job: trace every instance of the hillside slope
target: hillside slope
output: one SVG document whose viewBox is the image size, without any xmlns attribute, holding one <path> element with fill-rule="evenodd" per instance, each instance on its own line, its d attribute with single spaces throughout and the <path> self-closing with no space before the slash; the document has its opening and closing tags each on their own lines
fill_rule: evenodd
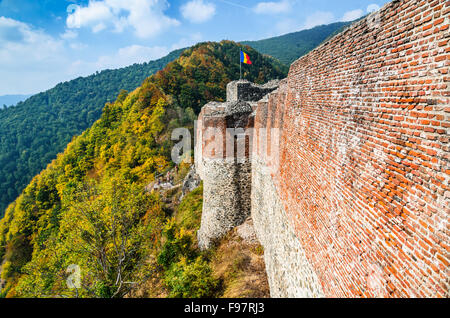
<svg viewBox="0 0 450 318">
<path fill-rule="evenodd" d="M 107 70 L 59 84 L 50 90 L 34 95 L 26 100 L 6 109 L 0 109 L 0 219 L 7 205 L 13 201 L 30 181 L 32 177 L 44 169 L 51 160 L 55 158 L 57 153 L 61 152 L 73 136 L 77 135 L 90 126 L 99 118 L 105 102 L 114 100 L 121 89 L 132 90 L 141 85 L 143 80 L 162 68 L 169 62 L 177 58 L 183 50 L 177 50 L 158 60 L 114 70 Z"/>
<path fill-rule="evenodd" d="M 256 41 L 244 41 L 243 44 L 248 45 L 260 52 L 271 56 L 278 59 L 284 64 L 289 65 L 300 57 L 310 52 L 329 37 L 338 33 L 344 28 L 354 22 L 338 22 L 333 24 L 317 26 L 311 29 L 305 30 L 267 39 Z"/>
<path fill-rule="evenodd" d="M 107 103 L 99 120 L 67 146 L 66 150 L 30 183 L 14 203 L 9 206 L 4 217 L 0 222 L 0 258 L 4 261 L 1 277 L 7 283 L 0 296 L 19 297 L 81 296 L 86 297 L 123 297 L 133 288 L 125 282 L 145 283 L 150 279 L 157 279 L 168 290 L 167 294 L 174 297 L 187 296 L 201 297 L 217 295 L 220 290 L 220 281 L 211 273 L 211 255 L 200 253 L 195 245 L 195 222 L 176 219 L 178 208 L 168 204 L 159 192 L 149 193 L 143 189 L 159 175 L 178 170 L 175 177 L 185 170 L 183 163 L 174 170 L 170 157 L 173 143 L 170 139 L 172 129 L 182 126 L 192 127 L 196 111 L 209 100 L 224 100 L 226 83 L 239 77 L 239 51 L 243 48 L 232 41 L 218 43 L 202 43 L 184 51 L 176 61 L 170 63 L 161 71 L 145 80 L 142 86 L 130 93 L 122 91 L 114 103 Z M 260 83 L 286 76 L 287 68 L 280 63 L 255 51 L 249 47 L 244 48 L 252 57 L 253 65 L 242 68 L 246 79 Z M 80 270 L 81 279 L 77 289 L 70 289 L 65 282 L 71 272 Z"/>
</svg>

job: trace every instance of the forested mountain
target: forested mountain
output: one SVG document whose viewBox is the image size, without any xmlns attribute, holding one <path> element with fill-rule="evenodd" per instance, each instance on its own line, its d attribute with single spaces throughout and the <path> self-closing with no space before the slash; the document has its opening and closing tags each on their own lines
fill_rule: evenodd
<svg viewBox="0 0 450 318">
<path fill-rule="evenodd" d="M 285 64 L 289 65 L 300 57 L 308 53 L 319 45 L 331 36 L 337 34 L 344 28 L 354 22 L 338 22 L 333 24 L 317 26 L 311 29 L 305 30 L 267 39 L 256 41 L 246 41 L 241 43 L 248 45 L 260 52 L 276 58 Z"/>
<path fill-rule="evenodd" d="M 32 95 L 3 95 L 1 96 L 0 97 L 0 109 L 8 107 L 16 104 L 22 101 L 24 101 Z"/>
<path fill-rule="evenodd" d="M 121 89 L 132 90 L 141 85 L 144 79 L 162 68 L 169 62 L 177 58 L 183 50 L 177 50 L 158 60 L 114 70 L 107 70 L 59 84 L 50 90 L 35 95 L 13 107 L 5 109 L 0 109 L 0 219 L 7 205 L 14 200 L 35 175 L 45 168 L 56 155 L 63 150 L 70 140 L 90 126 L 99 118 L 105 102 L 114 100 Z"/>
<path fill-rule="evenodd" d="M 0 221 L 0 262 L 6 286 L 0 296 L 17 297 L 49 297 L 53 296 L 76 297 L 123 297 L 134 287 L 127 282 L 146 283 L 148 291 L 157 283 L 168 297 L 203 297 L 223 295 L 223 287 L 212 274 L 211 255 L 199 252 L 195 243 L 201 208 L 201 189 L 186 196 L 178 207 L 168 207 L 158 191 L 150 193 L 143 189 L 159 174 L 164 174 L 174 166 L 169 157 L 173 143 L 170 138 L 173 127 L 192 127 L 196 114 L 207 101 L 225 99 L 225 89 L 228 82 L 239 78 L 239 52 L 243 47 L 229 40 L 218 43 L 201 43 L 183 52 L 180 57 L 149 78 L 138 88 L 130 93 L 122 90 L 115 102 L 106 103 L 100 118 L 80 136 L 75 138 L 49 166 L 32 180 L 19 197 L 7 208 L 5 217 Z M 261 55 L 250 47 L 244 47 L 252 58 L 253 66 L 242 66 L 245 79 L 259 83 L 287 76 L 287 67 L 269 57 Z M 67 276 L 79 268 L 82 278 L 78 288 L 70 289 L 66 282 Z M 190 164 L 186 162 L 175 169 L 175 179 L 179 179 Z M 68 118 L 74 114 L 55 111 L 54 118 Z M 93 118 L 96 114 L 87 112 L 83 116 Z"/>
</svg>

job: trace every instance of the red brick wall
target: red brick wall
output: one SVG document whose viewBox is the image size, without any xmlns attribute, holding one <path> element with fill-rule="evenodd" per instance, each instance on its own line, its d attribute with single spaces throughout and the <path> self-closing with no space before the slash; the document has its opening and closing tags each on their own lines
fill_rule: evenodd
<svg viewBox="0 0 450 318">
<path fill-rule="evenodd" d="M 450 213 L 449 156 L 450 101 L 448 88 L 450 51 L 448 42 L 450 2 L 442 0 L 407 0 L 390 2 L 379 13 L 359 22 L 292 65 L 284 92 L 270 96 L 266 119 L 257 111 L 255 127 L 281 127 L 280 170 L 272 176 L 287 213 L 292 220 L 298 237 L 305 250 L 308 259 L 318 276 L 325 295 L 331 297 L 349 296 L 424 297 L 449 297 L 450 227 L 448 221 Z"/>
</svg>

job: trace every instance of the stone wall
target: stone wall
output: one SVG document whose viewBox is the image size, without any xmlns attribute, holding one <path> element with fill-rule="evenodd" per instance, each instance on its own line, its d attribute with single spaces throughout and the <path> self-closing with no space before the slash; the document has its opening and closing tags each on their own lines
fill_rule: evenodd
<svg viewBox="0 0 450 318">
<path fill-rule="evenodd" d="M 322 289 L 318 279 L 306 256 L 299 240 L 296 235 L 293 227 L 287 216 L 282 203 L 279 197 L 270 174 L 266 172 L 265 163 L 255 156 L 252 163 L 252 192 L 251 196 L 252 208 L 252 217 L 254 224 L 255 231 L 260 242 L 264 247 L 264 258 L 269 282 L 271 297 L 281 297 L 285 298 L 300 297 L 306 298 L 317 297 L 323 297 Z"/>
<path fill-rule="evenodd" d="M 243 223 L 251 215 L 251 150 L 252 132 L 245 134 L 254 127 L 254 109 L 256 105 L 253 101 L 276 89 L 277 82 L 272 82 L 259 86 L 246 81 L 236 81 L 227 84 L 227 102 L 223 103 L 212 102 L 202 108 L 197 125 L 197 131 L 195 151 L 195 159 L 196 169 L 204 182 L 204 197 L 201 227 L 198 233 L 199 247 L 208 248 L 218 239 L 222 237 L 233 228 Z"/>
<path fill-rule="evenodd" d="M 294 286 L 300 281 L 314 289 L 315 276 L 321 289 L 320 294 L 329 297 L 448 297 L 450 252 L 449 237 L 450 196 L 449 141 L 450 114 L 448 85 L 449 49 L 449 2 L 444 0 L 428 1 L 392 1 L 376 13 L 357 23 L 292 64 L 286 83 L 269 96 L 267 105 L 259 104 L 255 119 L 255 129 L 279 128 L 279 150 L 272 153 L 268 150 L 270 161 L 262 165 L 270 176 L 282 207 L 260 198 L 267 191 L 264 182 L 253 180 L 252 212 L 258 235 L 271 256 L 266 257 L 269 276 L 281 286 L 286 286 L 286 276 Z M 297 253 L 286 253 L 284 244 L 292 229 L 302 249 Z M 304 292 L 286 287 L 289 295 L 304 296 Z M 258 149 L 259 132 L 255 131 L 257 157 L 265 154 Z M 305 270 L 291 271 L 285 264 L 292 264 Z M 258 174 L 262 166 L 253 166 L 253 175 Z M 275 238 L 273 232 L 285 233 L 284 237 Z M 280 296 L 278 286 L 272 293 Z M 273 194 L 265 197 L 272 201 Z M 267 218 L 274 218 L 271 225 Z"/>
<path fill-rule="evenodd" d="M 241 80 L 232 82 L 227 85 L 227 101 L 232 102 L 240 100 L 243 101 L 257 101 L 261 99 L 266 95 L 276 89 L 278 85 L 278 81 L 276 80 L 271 81 L 263 85 L 258 85 L 250 82 L 246 80 Z"/>
<path fill-rule="evenodd" d="M 450 121 L 449 74 L 450 49 L 448 45 L 450 2 L 443 0 L 404 0 L 390 2 L 379 11 L 354 24 L 341 33 L 292 64 L 288 78 L 279 84 L 279 88 L 258 102 L 246 105 L 214 104 L 205 106 L 201 113 L 196 146 L 196 161 L 205 183 L 205 224 L 216 224 L 200 233 L 221 233 L 240 221 L 226 221 L 223 225 L 217 215 L 247 215 L 249 205 L 258 237 L 265 249 L 265 257 L 272 297 L 449 297 L 450 257 L 450 170 L 449 135 Z M 222 153 L 204 149 L 216 137 L 202 135 L 210 127 L 220 127 L 224 136 L 230 122 L 239 122 L 239 127 L 254 127 L 251 140 L 245 148 L 243 181 L 232 177 L 236 165 L 215 167 L 207 162 L 211 158 L 224 158 Z M 245 184 L 245 208 L 231 204 L 238 194 L 238 184 Z M 245 108 L 246 112 L 229 113 L 225 110 Z M 231 97 L 230 103 L 240 99 Z"/>
<path fill-rule="evenodd" d="M 222 237 L 235 227 L 243 223 L 250 216 L 251 210 L 251 203 L 250 199 L 251 189 L 251 167 L 250 162 L 241 163 L 227 162 L 223 160 L 210 160 L 206 159 L 204 163 L 204 171 L 206 176 L 203 180 L 204 184 L 204 196 L 201 226 L 198 235 L 199 247 L 203 249 L 209 247 L 218 239 Z"/>
</svg>

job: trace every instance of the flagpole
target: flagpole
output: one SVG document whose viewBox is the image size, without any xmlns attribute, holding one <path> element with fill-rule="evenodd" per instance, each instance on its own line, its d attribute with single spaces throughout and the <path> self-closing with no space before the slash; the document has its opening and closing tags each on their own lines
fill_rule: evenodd
<svg viewBox="0 0 450 318">
<path fill-rule="evenodd" d="M 242 78 L 242 61 L 241 56 L 239 57 L 240 61 L 240 81 Z"/>
</svg>

